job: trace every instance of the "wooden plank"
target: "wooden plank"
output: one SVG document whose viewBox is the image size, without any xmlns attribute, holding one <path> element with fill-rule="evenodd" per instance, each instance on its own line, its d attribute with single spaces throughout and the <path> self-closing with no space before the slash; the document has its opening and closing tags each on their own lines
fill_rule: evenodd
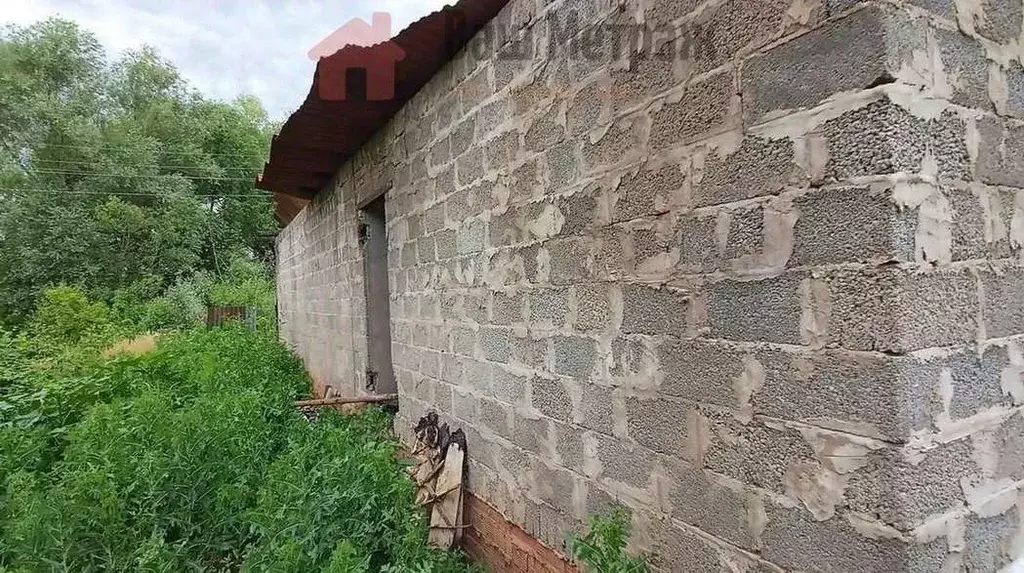
<svg viewBox="0 0 1024 573">
<path fill-rule="evenodd" d="M 393 401 L 398 399 L 398 394 L 388 394 L 384 395 L 376 395 L 356 397 L 335 397 L 297 401 L 293 404 L 298 407 L 336 406 L 334 405 L 354 404 L 379 403 Z"/>
<path fill-rule="evenodd" d="M 463 500 L 463 482 L 464 452 L 459 443 L 454 442 L 449 445 L 444 461 L 444 465 L 437 479 L 435 490 L 438 498 L 433 507 L 431 516 L 429 541 L 438 547 L 446 549 L 453 547 L 456 538 L 456 533 L 460 525 L 459 521 L 460 511 Z"/>
</svg>

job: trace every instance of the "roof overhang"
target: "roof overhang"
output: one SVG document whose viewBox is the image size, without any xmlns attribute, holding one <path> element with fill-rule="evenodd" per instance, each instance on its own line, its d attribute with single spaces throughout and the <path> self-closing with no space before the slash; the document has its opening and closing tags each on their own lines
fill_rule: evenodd
<svg viewBox="0 0 1024 573">
<path fill-rule="evenodd" d="M 305 203 L 312 199 L 330 180 L 338 169 L 383 126 L 447 63 L 452 59 L 485 24 L 496 16 L 509 0 L 461 0 L 455 4 L 421 18 L 389 41 L 372 47 L 349 46 L 318 62 L 311 89 L 301 107 L 293 113 L 272 140 L 269 159 L 256 183 L 258 188 L 274 192 L 276 216 L 284 224 L 290 222 Z M 329 70 L 333 60 L 350 60 L 354 54 L 392 53 L 396 45 L 404 52 L 405 58 L 395 63 L 395 98 L 386 101 L 346 100 L 326 100 L 321 98 L 319 89 L 323 72 Z"/>
</svg>

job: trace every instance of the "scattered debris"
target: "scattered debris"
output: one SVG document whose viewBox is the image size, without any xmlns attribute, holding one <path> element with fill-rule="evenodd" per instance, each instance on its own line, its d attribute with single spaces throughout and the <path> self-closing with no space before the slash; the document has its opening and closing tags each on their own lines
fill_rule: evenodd
<svg viewBox="0 0 1024 573">
<path fill-rule="evenodd" d="M 437 413 L 431 412 L 421 418 L 414 429 L 416 441 L 412 454 L 419 461 L 410 471 L 417 488 L 417 503 L 431 510 L 429 541 L 434 545 L 444 549 L 450 549 L 462 537 L 463 523 L 463 493 L 466 440 L 464 432 L 460 429 L 451 431 L 446 423 L 439 424 Z"/>
</svg>

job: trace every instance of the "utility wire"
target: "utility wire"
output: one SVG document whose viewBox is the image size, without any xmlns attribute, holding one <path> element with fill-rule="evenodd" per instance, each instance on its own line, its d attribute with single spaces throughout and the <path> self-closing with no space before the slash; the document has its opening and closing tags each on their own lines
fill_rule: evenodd
<svg viewBox="0 0 1024 573">
<path fill-rule="evenodd" d="M 40 194 L 92 195 L 101 196 L 136 196 L 159 197 L 170 197 L 170 194 L 164 194 L 140 192 L 117 192 L 83 191 L 31 188 L 0 188 L 0 192 L 24 192 Z M 241 194 L 219 195 L 196 195 L 188 194 L 183 196 L 198 198 L 267 198 L 271 197 L 271 193 L 264 193 L 260 194 Z"/>
<path fill-rule="evenodd" d="M 194 176 L 179 174 L 159 174 L 155 175 L 141 174 L 126 174 L 106 173 L 82 171 L 73 171 L 42 169 L 28 169 L 27 174 L 35 174 L 58 175 L 92 177 L 136 178 L 145 179 L 157 179 L 169 177 L 178 177 L 193 180 L 220 181 L 239 182 L 254 182 L 255 178 L 238 178 L 207 176 Z"/>
<path fill-rule="evenodd" d="M 30 158 L 28 162 L 30 166 L 37 163 L 78 165 L 98 167 L 153 168 L 166 170 L 175 169 L 220 169 L 226 171 L 257 172 L 259 168 L 235 167 L 224 167 L 220 166 L 210 167 L 198 165 L 154 165 L 134 163 L 106 163 L 95 161 L 82 161 L 51 159 L 40 159 Z"/>
<path fill-rule="evenodd" d="M 116 146 L 106 145 L 95 146 L 89 145 L 75 145 L 38 143 L 38 149 L 71 149 L 93 153 L 100 150 L 110 151 L 120 149 Z M 197 156 L 218 157 L 230 157 L 251 159 L 253 155 L 244 153 L 211 153 L 203 151 L 192 152 L 176 151 L 169 151 L 157 150 L 157 153 L 170 156 L 180 156 L 193 157 Z M 20 147 L 33 150 L 33 146 L 28 145 L 24 145 Z"/>
</svg>

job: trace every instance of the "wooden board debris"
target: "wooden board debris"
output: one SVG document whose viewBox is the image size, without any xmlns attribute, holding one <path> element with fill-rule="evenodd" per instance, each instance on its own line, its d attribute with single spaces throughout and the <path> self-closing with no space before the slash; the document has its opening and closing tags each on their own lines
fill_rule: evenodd
<svg viewBox="0 0 1024 573">
<path fill-rule="evenodd" d="M 433 506 L 430 524 L 429 543 L 446 550 L 453 546 L 458 536 L 457 532 L 461 529 L 462 525 L 459 518 L 461 514 L 463 486 L 464 451 L 459 443 L 451 443 L 447 450 L 442 468 L 436 480 Z"/>
</svg>

